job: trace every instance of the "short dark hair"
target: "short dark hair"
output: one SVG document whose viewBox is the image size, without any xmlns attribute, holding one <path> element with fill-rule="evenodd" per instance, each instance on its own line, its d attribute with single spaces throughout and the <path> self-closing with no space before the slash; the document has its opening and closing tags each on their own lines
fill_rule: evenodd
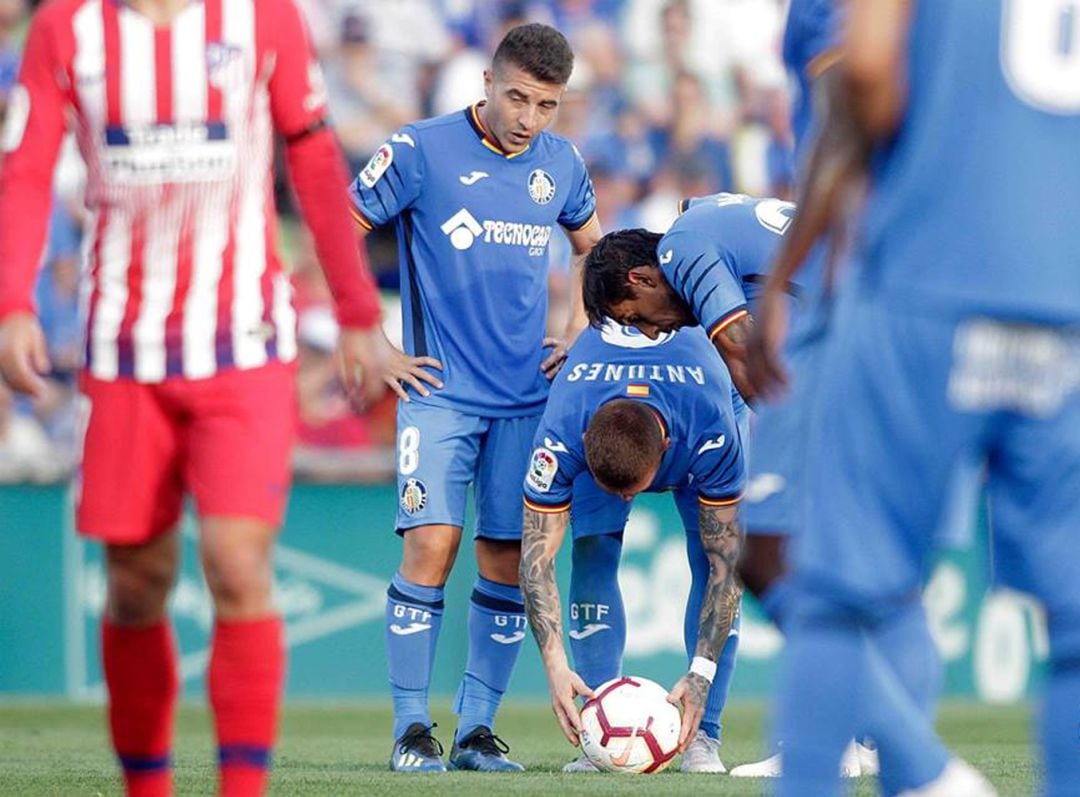
<svg viewBox="0 0 1080 797">
<path fill-rule="evenodd" d="M 574 64 L 574 55 L 564 35 L 553 27 L 538 23 L 530 23 L 511 28 L 503 38 L 495 51 L 492 63 L 495 69 L 505 63 L 512 63 L 539 81 L 564 86 L 569 80 Z"/>
<path fill-rule="evenodd" d="M 647 404 L 630 399 L 615 399 L 602 405 L 591 418 L 586 430 L 584 442 L 586 461 L 595 481 L 606 489 L 616 492 L 623 491 L 638 483 L 652 470 L 659 465 L 664 453 L 664 436 L 653 410 Z"/>
<path fill-rule="evenodd" d="M 640 228 L 610 232 L 603 236 L 586 258 L 583 269 L 583 301 L 590 323 L 594 326 L 601 326 L 611 305 L 635 297 L 627 277 L 631 269 L 644 265 L 658 266 L 657 247 L 663 235 Z"/>
</svg>

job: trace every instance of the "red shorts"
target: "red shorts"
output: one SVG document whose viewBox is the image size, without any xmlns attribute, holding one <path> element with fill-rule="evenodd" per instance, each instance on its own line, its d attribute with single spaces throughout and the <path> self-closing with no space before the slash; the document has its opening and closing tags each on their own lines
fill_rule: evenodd
<svg viewBox="0 0 1080 797">
<path fill-rule="evenodd" d="M 296 402 L 293 365 L 276 363 L 248 370 L 231 370 L 200 380 L 170 379 L 158 384 L 142 384 L 131 380 L 101 381 L 83 372 L 80 389 L 89 403 L 75 522 L 80 533 L 114 544 L 139 544 L 174 527 L 180 519 L 185 491 L 193 495 L 199 516 L 252 517 L 280 526 L 291 481 L 291 452 L 295 434 Z"/>
</svg>

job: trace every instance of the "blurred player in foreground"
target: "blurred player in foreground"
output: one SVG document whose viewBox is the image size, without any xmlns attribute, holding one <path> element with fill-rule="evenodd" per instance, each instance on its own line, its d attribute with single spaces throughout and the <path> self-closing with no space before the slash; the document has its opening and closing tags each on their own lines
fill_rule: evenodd
<svg viewBox="0 0 1080 797">
<path fill-rule="evenodd" d="M 819 406 L 843 401 L 844 417 L 814 412 L 811 427 L 807 526 L 792 548 L 792 610 L 778 724 L 786 746 L 781 794 L 835 794 L 835 760 L 852 729 L 911 723 L 913 705 L 889 706 L 866 699 L 876 694 L 903 695 L 888 630 L 919 595 L 956 462 L 976 458 L 986 467 L 1000 573 L 1007 584 L 1033 593 L 1046 604 L 1051 661 L 1041 725 L 1047 794 L 1073 794 L 1080 779 L 1080 667 L 1080 556 L 1075 543 L 1080 517 L 1080 379 L 1080 287 L 1074 217 L 1080 206 L 1079 95 L 1075 89 L 1077 18 L 1058 3 L 874 0 L 852 6 L 841 70 L 859 135 L 874 147 L 869 167 L 869 197 L 859 228 L 855 270 L 846 288 L 823 356 Z M 787 313 L 780 291 L 792 268 L 775 271 L 761 304 L 761 389 L 772 390 L 784 372 L 777 356 Z M 919 794 L 989 794 L 991 788 L 930 743 L 926 757 L 942 774 Z M 843 173 L 824 171 L 808 187 L 815 212 L 834 224 Z M 1020 203 L 1015 197 L 1047 197 L 1053 201 Z"/>
<path fill-rule="evenodd" d="M 640 492 L 673 492 L 687 532 L 688 554 L 705 556 L 710 566 L 707 582 L 698 599 L 687 602 L 686 625 L 690 671 L 673 687 L 669 700 L 684 707 L 680 749 L 684 751 L 695 740 L 713 681 L 725 697 L 732 673 L 737 637 L 734 629 L 741 592 L 734 570 L 742 540 L 734 516 L 744 477 L 744 464 L 729 375 L 699 329 L 648 339 L 601 318 L 603 326 L 584 331 L 555 382 L 538 430 L 525 484 L 524 532 L 521 577 L 529 621 L 541 651 L 556 716 L 567 738 L 575 745 L 580 725 L 574 697 L 591 694 L 591 687 L 619 674 L 620 648 L 611 671 L 600 673 L 591 661 L 577 662 L 595 673 L 589 685 L 569 667 L 562 641 L 562 608 L 555 580 L 554 561 L 573 511 L 575 543 L 591 536 L 620 534 L 629 515 L 633 497 Z M 656 234 L 628 231 L 606 235 L 592 255 L 611 252 L 611 238 L 632 238 L 624 246 L 655 246 Z M 714 765 L 719 763 L 715 747 L 709 746 Z M 718 674 L 722 650 L 728 661 Z M 724 771 L 715 767 L 696 771 Z"/>
<path fill-rule="evenodd" d="M 288 494 L 294 419 L 295 320 L 288 282 L 273 248 L 272 152 L 274 130 L 284 135 L 290 174 L 335 297 L 340 323 L 343 374 L 353 387 L 361 365 L 368 399 L 379 394 L 384 368 L 377 298 L 346 214 L 325 199 L 346 181 L 344 162 L 326 122 L 325 96 L 301 18 L 291 0 L 208 0 L 204 2 L 51 0 L 34 16 L 3 139 L 6 156 L 0 178 L 0 371 L 14 389 L 36 395 L 50 364 L 31 298 L 47 223 L 53 166 L 70 113 L 88 169 L 87 203 L 90 209 L 84 291 L 86 351 L 80 385 L 88 412 L 76 515 L 79 532 L 104 542 L 108 589 L 101 639 L 111 735 L 129 795 L 171 794 L 172 723 L 179 686 L 176 649 L 165 605 L 179 562 L 178 530 L 184 493 L 192 493 L 198 511 L 201 559 L 216 611 L 207 676 L 217 741 L 222 795 L 262 794 L 270 765 L 285 665 L 284 626 L 271 605 L 271 549 Z"/>
<path fill-rule="evenodd" d="M 565 358 L 564 342 L 545 338 L 549 241 L 556 223 L 565 227 L 575 253 L 582 258 L 600 236 L 592 185 L 580 156 L 569 142 L 549 132 L 574 63 L 566 38 L 552 27 L 534 24 L 514 27 L 501 42 L 484 77 L 486 100 L 457 113 L 405 126 L 381 147 L 352 184 L 353 213 L 364 230 L 395 221 L 401 256 L 405 347 L 417 369 L 401 376 L 397 424 L 399 505 L 396 530 L 404 537 L 403 561 L 388 590 L 385 637 L 394 710 L 394 744 L 390 766 L 399 771 L 444 771 L 440 745 L 433 736 L 427 696 L 443 605 L 443 589 L 460 546 L 468 486 L 474 486 L 476 502 L 475 548 L 479 573 L 469 605 L 469 661 L 454 704 L 459 723 L 450 757 L 453 769 L 514 771 L 522 768 L 505 757 L 506 746 L 494 733 L 494 718 L 525 636 L 525 612 L 518 584 L 522 521 L 519 489 L 550 380 Z M 585 323 L 579 299 L 566 336 L 570 340 Z"/>
</svg>

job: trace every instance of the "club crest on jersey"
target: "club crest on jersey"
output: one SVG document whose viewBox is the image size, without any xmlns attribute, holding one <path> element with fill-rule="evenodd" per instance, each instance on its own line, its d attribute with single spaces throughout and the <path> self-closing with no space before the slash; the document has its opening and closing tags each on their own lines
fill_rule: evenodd
<svg viewBox="0 0 1080 797">
<path fill-rule="evenodd" d="M 383 144 L 372 156 L 359 175 L 360 182 L 371 189 L 385 173 L 392 163 L 393 159 L 393 150 L 389 144 Z"/>
<path fill-rule="evenodd" d="M 427 500 L 427 489 L 423 482 L 414 478 L 410 478 L 405 482 L 401 493 L 400 504 L 404 512 L 409 515 L 413 515 L 420 511 L 426 506 Z"/>
<path fill-rule="evenodd" d="M 559 467 L 556 455 L 547 448 L 539 447 L 533 453 L 527 476 L 528 484 L 538 492 L 545 493 L 549 491 Z"/>
<path fill-rule="evenodd" d="M 530 174 L 528 180 L 528 186 L 529 194 L 533 201 L 540 205 L 546 205 L 554 198 L 556 191 L 556 185 L 554 180 L 548 173 L 541 169 L 535 169 Z"/>
</svg>

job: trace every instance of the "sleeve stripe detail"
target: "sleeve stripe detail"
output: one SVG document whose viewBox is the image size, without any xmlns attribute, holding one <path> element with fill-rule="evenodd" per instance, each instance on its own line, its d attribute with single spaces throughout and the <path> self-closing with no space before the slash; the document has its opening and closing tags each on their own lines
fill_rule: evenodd
<svg viewBox="0 0 1080 797">
<path fill-rule="evenodd" d="M 555 506 L 549 506 L 535 503 L 527 498 L 525 498 L 524 503 L 527 508 L 538 513 L 545 514 L 557 514 L 568 511 L 572 503 L 568 502 Z"/>
<path fill-rule="evenodd" d="M 348 207 L 353 218 L 357 223 L 368 231 L 372 231 L 375 229 L 371 222 L 353 206 L 351 205 Z"/>
<path fill-rule="evenodd" d="M 680 200 L 679 201 L 677 207 L 677 214 L 680 216 L 684 214 L 690 207 L 690 198 L 685 198 Z"/>
<path fill-rule="evenodd" d="M 585 228 L 597 218 L 597 212 L 594 210 L 582 224 L 574 226 L 568 226 L 564 225 L 564 229 L 570 232 L 575 232 Z"/>
<path fill-rule="evenodd" d="M 718 334 L 736 322 L 749 315 L 748 309 L 744 306 L 735 310 L 717 322 L 709 331 L 709 339 L 712 340 Z"/>
<path fill-rule="evenodd" d="M 812 80 L 816 79 L 838 63 L 843 60 L 843 50 L 839 47 L 832 47 L 823 51 L 809 61 L 805 69 L 807 76 Z"/>
<path fill-rule="evenodd" d="M 737 495 L 719 499 L 709 498 L 703 495 L 699 495 L 699 502 L 705 506 L 720 507 L 731 506 L 736 504 L 741 500 L 742 496 L 741 494 L 737 494 Z"/>
</svg>

